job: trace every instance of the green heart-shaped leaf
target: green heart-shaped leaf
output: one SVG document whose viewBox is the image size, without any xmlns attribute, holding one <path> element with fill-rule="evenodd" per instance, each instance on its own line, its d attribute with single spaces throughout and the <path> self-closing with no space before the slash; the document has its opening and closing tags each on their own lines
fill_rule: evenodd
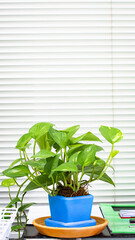
<svg viewBox="0 0 135 240">
<path fill-rule="evenodd" d="M 70 145 L 70 150 L 69 148 L 67 155 L 68 153 L 68 157 L 69 157 L 76 152 L 84 150 L 84 149 L 93 145 L 95 146 L 96 152 L 104 150 L 103 149 L 103 148 L 97 145 L 93 144 L 84 144 L 80 143 L 78 144 Z"/>
<path fill-rule="evenodd" d="M 114 187 L 115 185 L 115 184 L 111 178 L 105 173 L 103 175 L 99 180 L 106 182 L 113 185 Z M 98 171 L 96 174 L 96 171 L 94 175 L 95 181 L 99 175 Z"/>
<path fill-rule="evenodd" d="M 9 187 L 15 185 L 15 182 L 13 178 L 8 178 L 10 179 L 6 179 L 1 182 L 1 186 L 5 187 Z"/>
<path fill-rule="evenodd" d="M 64 163 L 60 165 L 55 169 L 52 171 L 59 171 L 66 172 L 70 171 L 73 172 L 77 172 L 78 171 L 77 167 L 74 163 L 70 162 L 65 162 L 67 163 Z"/>
<path fill-rule="evenodd" d="M 44 167 L 46 163 L 46 159 L 41 159 L 37 161 L 32 161 L 32 160 L 25 162 L 24 165 L 28 165 L 35 168 L 40 171 L 43 171 L 44 169 Z"/>
<path fill-rule="evenodd" d="M 70 139 L 76 132 L 77 132 L 80 127 L 80 125 L 76 125 L 71 127 L 70 127 L 65 130 L 67 133 L 68 131 L 68 135 Z"/>
<path fill-rule="evenodd" d="M 105 166 L 105 161 L 100 158 L 96 157 L 96 164 L 94 165 L 102 167 L 103 169 Z"/>
<path fill-rule="evenodd" d="M 21 165 L 19 165 L 12 168 L 9 168 L 2 172 L 3 174 L 4 175 L 8 177 L 14 178 L 19 177 L 27 176 L 29 174 L 29 170 L 27 166 Z"/>
<path fill-rule="evenodd" d="M 69 142 L 69 137 L 67 132 L 61 131 L 55 130 L 57 129 L 50 128 L 49 132 L 54 141 L 62 148 L 66 148 L 64 147 L 68 146 Z"/>
<path fill-rule="evenodd" d="M 13 199 L 12 200 L 7 206 L 8 207 L 10 207 L 14 204 L 18 202 L 21 202 L 20 198 L 16 197 Z"/>
<path fill-rule="evenodd" d="M 76 138 L 74 138 L 70 141 L 73 143 L 71 144 L 76 143 L 80 141 L 98 141 L 102 142 L 99 138 L 90 132 L 88 132 Z"/>
<path fill-rule="evenodd" d="M 112 155 L 111 153 L 112 157 L 113 158 L 120 152 L 117 150 L 113 150 Z"/>
<path fill-rule="evenodd" d="M 16 148 L 20 150 L 24 150 L 22 149 L 26 147 L 24 146 L 28 147 L 26 146 L 27 144 L 31 139 L 31 134 L 29 133 L 27 133 L 25 134 L 19 139 L 17 143 Z"/>
<path fill-rule="evenodd" d="M 75 164 L 79 163 L 78 162 L 78 156 L 80 152 L 79 150 L 78 152 L 76 152 L 70 156 L 72 157 L 69 158 L 69 162 L 71 162 Z"/>
<path fill-rule="evenodd" d="M 95 159 L 96 149 L 94 145 L 92 145 L 86 148 L 82 151 L 79 153 L 78 158 L 78 163 L 82 166 L 87 166 L 94 162 Z"/>
<path fill-rule="evenodd" d="M 11 227 L 11 231 L 15 231 L 21 229 L 22 231 L 25 227 L 25 225 L 14 225 Z"/>
<path fill-rule="evenodd" d="M 22 212 L 34 204 L 36 203 L 28 203 L 26 204 L 25 204 L 18 209 L 19 212 Z"/>
<path fill-rule="evenodd" d="M 53 147 L 54 141 L 50 135 L 48 131 L 47 133 L 42 136 L 36 140 L 37 143 L 40 149 L 41 150 L 46 149 L 47 150 L 51 150 L 52 145 Z"/>
<path fill-rule="evenodd" d="M 48 150 L 41 150 L 36 154 L 31 157 L 32 158 L 40 158 L 45 159 L 50 157 L 55 156 L 55 153 L 52 152 Z"/>
<path fill-rule="evenodd" d="M 55 170 L 59 164 L 60 160 L 59 159 L 59 155 L 58 155 L 54 157 L 52 162 L 51 163 L 50 173 L 49 176 L 50 178 L 53 174 L 54 172 L 54 168 Z M 45 167 L 47 168 L 47 164 Z M 48 162 L 50 162 L 49 160 Z"/>
<path fill-rule="evenodd" d="M 99 129 L 99 130 L 104 138 L 109 142 L 112 144 L 113 144 L 122 140 L 123 139 L 123 135 L 121 131 L 119 129 L 112 127 L 105 126 L 101 126 Z"/>
<path fill-rule="evenodd" d="M 39 123 L 38 123 L 32 126 L 29 130 L 29 132 L 32 138 L 34 138 L 36 141 L 42 136 L 48 132 L 50 127 L 54 125 L 48 122 L 41 122 Z"/>
</svg>

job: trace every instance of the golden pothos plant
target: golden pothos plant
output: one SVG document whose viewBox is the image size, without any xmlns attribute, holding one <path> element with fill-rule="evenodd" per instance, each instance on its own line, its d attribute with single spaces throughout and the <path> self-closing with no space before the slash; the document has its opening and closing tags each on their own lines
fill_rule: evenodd
<svg viewBox="0 0 135 240">
<path fill-rule="evenodd" d="M 20 157 L 12 162 L 12 163 L 2 174 L 9 178 L 2 181 L 1 186 L 8 187 L 10 200 L 8 207 L 12 207 L 13 206 L 18 207 L 17 221 L 17 225 L 13 226 L 11 230 L 17 230 L 25 227 L 27 223 L 27 216 L 25 210 L 34 203 L 30 203 L 24 204 L 23 201 L 25 194 L 29 191 L 39 188 L 43 188 L 46 192 L 52 196 L 59 194 L 59 189 L 65 188 L 72 189 L 72 192 L 77 193 L 80 188 L 98 180 L 99 180 L 115 185 L 112 179 L 108 176 L 106 172 L 109 167 L 113 168 L 111 165 L 113 158 L 117 155 L 119 151 L 114 149 L 114 144 L 122 140 L 123 136 L 122 132 L 117 128 L 105 126 L 101 126 L 99 130 L 103 137 L 108 141 L 111 146 L 111 151 L 106 161 L 97 156 L 98 152 L 104 150 L 101 146 L 102 141 L 92 133 L 88 132 L 82 135 L 76 137 L 74 136 L 80 127 L 79 125 L 73 126 L 63 130 L 59 130 L 54 127 L 54 125 L 48 122 L 40 122 L 31 127 L 28 133 L 24 134 L 18 141 L 16 147 L 19 151 Z M 17 196 L 13 198 L 11 195 L 10 188 L 14 185 L 18 186 Z M 28 153 L 27 150 L 31 144 L 33 142 L 33 151 L 31 157 Z M 22 224 L 22 215 L 24 215 L 26 221 Z M 100 145 L 94 144 L 96 142 L 100 142 Z M 35 152 L 37 148 L 39 152 Z"/>
</svg>

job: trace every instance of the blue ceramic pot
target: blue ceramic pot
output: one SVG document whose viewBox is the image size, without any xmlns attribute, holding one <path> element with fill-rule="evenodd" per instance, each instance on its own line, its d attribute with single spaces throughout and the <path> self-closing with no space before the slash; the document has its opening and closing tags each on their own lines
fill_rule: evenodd
<svg viewBox="0 0 135 240">
<path fill-rule="evenodd" d="M 95 220 L 90 218 L 91 214 L 92 207 L 93 201 L 93 197 L 92 195 L 88 195 L 76 197 L 67 197 L 56 195 L 58 196 L 52 197 L 49 194 L 49 201 L 51 216 L 52 217 L 45 220 L 45 224 L 48 226 L 55 227 L 84 227 L 97 225 Z"/>
</svg>

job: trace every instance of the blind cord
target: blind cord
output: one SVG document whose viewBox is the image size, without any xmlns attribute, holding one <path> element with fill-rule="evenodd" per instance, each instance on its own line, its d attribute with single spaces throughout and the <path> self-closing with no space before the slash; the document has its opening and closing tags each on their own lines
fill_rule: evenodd
<svg viewBox="0 0 135 240">
<path fill-rule="evenodd" d="M 111 10 L 110 8 L 111 12 L 111 17 L 110 15 L 111 19 L 111 78 L 112 82 L 111 80 L 112 90 L 112 125 L 114 128 L 114 63 L 113 48 L 113 11 L 112 0 L 109 1 L 111 1 L 110 4 Z M 116 202 L 116 189 L 114 186 L 113 192 L 114 202 Z M 113 176 L 114 184 L 116 179 L 115 176 L 115 171 L 113 172 Z M 114 159 L 112 164 L 115 170 L 115 165 L 115 164 Z"/>
</svg>

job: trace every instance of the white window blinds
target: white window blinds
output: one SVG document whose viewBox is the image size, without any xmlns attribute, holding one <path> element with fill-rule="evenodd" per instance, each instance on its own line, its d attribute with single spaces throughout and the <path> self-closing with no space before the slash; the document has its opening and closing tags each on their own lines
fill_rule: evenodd
<svg viewBox="0 0 135 240">
<path fill-rule="evenodd" d="M 76 124 L 80 124 L 81 128 L 79 134 L 89 130 L 101 137 L 97 128 L 102 124 L 117 127 L 123 131 L 124 139 L 116 146 L 120 151 L 119 155 L 115 158 L 114 163 L 115 171 L 113 178 L 116 184 L 116 188 L 102 182 L 94 183 L 89 191 L 95 196 L 95 202 L 131 202 L 135 201 L 135 0 L 126 1 L 118 0 L 87 0 L 83 1 L 75 0 L 71 1 L 61 0 L 39 0 L 17 0 L 0 0 L 0 171 L 4 170 L 10 163 L 18 157 L 18 152 L 14 148 L 19 137 L 27 131 L 35 123 L 41 121 L 49 121 L 54 123 L 59 127 L 64 128 Z M 41 190 L 31 192 L 26 195 L 25 201 L 33 201 L 42 204 L 47 202 L 47 195 Z M 5 205 L 9 200 L 6 188 L 0 187 L 0 205 Z M 109 144 L 104 140 L 104 146 L 106 153 L 101 153 L 101 157 L 106 158 L 109 151 Z M 12 187 L 12 194 L 15 195 L 16 187 Z M 111 169 L 108 174 L 112 175 Z"/>
</svg>

